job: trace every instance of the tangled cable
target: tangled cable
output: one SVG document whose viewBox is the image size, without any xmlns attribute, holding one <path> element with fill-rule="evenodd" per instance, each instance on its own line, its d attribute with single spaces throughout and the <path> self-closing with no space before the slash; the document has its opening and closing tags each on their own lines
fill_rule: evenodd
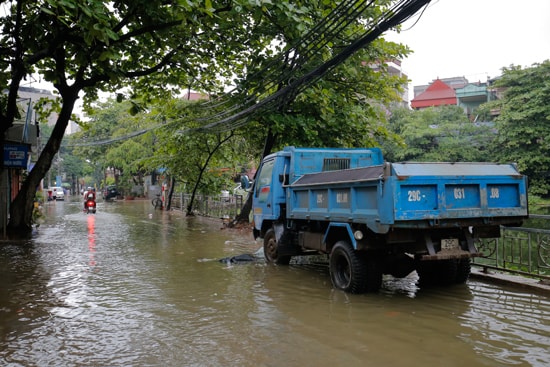
<svg viewBox="0 0 550 367">
<path fill-rule="evenodd" d="M 369 19 L 369 24 L 354 34 L 354 41 L 330 59 L 320 64 L 315 64 L 316 57 L 322 49 L 333 43 L 342 31 L 361 18 L 366 9 L 374 5 L 376 0 L 344 0 L 325 18 L 284 52 L 267 62 L 265 66 L 245 78 L 239 86 L 217 98 L 202 103 L 200 108 L 206 111 L 214 111 L 210 114 L 205 112 L 205 117 L 192 119 L 201 126 L 178 131 L 182 134 L 197 132 L 219 133 L 233 130 L 249 123 L 252 116 L 267 110 L 275 110 L 290 103 L 303 90 L 352 56 L 354 53 L 370 44 L 384 32 L 401 24 L 429 4 L 431 0 L 396 0 L 374 19 Z M 74 143 L 70 146 L 85 146 L 107 144 L 135 137 L 186 119 L 175 119 L 167 123 L 138 131 L 124 136 L 88 142 Z M 250 82 L 261 81 L 252 88 L 247 88 Z"/>
</svg>

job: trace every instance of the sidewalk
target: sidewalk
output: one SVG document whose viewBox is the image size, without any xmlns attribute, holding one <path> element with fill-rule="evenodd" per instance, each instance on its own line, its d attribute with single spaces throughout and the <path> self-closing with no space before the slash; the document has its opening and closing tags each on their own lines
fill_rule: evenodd
<svg viewBox="0 0 550 367">
<path fill-rule="evenodd" d="M 481 279 L 485 281 L 491 281 L 496 283 L 514 285 L 527 289 L 547 294 L 550 294 L 550 283 L 542 280 L 529 278 L 523 276 L 510 274 L 499 272 L 496 270 L 489 269 L 487 273 L 483 272 L 483 268 L 473 267 L 470 276 L 470 278 Z"/>
</svg>

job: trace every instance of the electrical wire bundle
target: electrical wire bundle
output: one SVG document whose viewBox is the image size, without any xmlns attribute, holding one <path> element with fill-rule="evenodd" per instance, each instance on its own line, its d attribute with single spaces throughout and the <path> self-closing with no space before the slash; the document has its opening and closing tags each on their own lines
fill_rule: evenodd
<svg viewBox="0 0 550 367">
<path fill-rule="evenodd" d="M 330 59 L 316 66 L 317 56 L 322 50 L 335 42 L 344 29 L 360 19 L 368 8 L 375 5 L 376 0 L 344 0 L 324 19 L 284 52 L 267 62 L 265 66 L 248 76 L 241 85 L 215 99 L 202 103 L 199 108 L 204 110 L 204 116 L 192 120 L 201 126 L 179 131 L 180 134 L 199 132 L 217 133 L 230 131 L 246 125 L 254 115 L 267 110 L 275 110 L 289 104 L 304 89 L 344 62 L 356 52 L 367 46 L 386 31 L 395 27 L 404 22 L 430 3 L 431 0 L 400 0 L 392 2 L 376 19 L 369 19 L 365 27 L 359 27 L 354 36 L 354 41 Z M 91 142 L 83 142 L 72 144 L 72 146 L 83 146 L 107 144 L 131 138 L 173 123 L 185 121 L 178 119 L 151 128 L 139 130 L 124 136 Z M 260 82 L 251 89 L 245 86 L 252 80 Z"/>
</svg>

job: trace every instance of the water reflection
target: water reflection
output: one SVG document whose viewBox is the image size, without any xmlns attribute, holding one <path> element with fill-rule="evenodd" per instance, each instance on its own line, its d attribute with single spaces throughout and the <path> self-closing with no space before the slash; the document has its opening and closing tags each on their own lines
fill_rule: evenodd
<svg viewBox="0 0 550 367">
<path fill-rule="evenodd" d="M 221 223 L 152 210 L 150 203 L 99 203 L 97 215 L 85 215 L 79 205 L 67 201 L 46 209 L 52 213 L 41 227 L 39 235 L 28 244 L 0 244 L 0 365 L 29 366 L 91 365 L 100 366 L 401 366 L 437 365 L 444 366 L 543 366 L 549 358 L 550 330 L 548 319 L 550 303 L 546 296 L 523 293 L 513 289 L 471 281 L 466 285 L 447 288 L 419 288 L 414 274 L 405 279 L 384 278 L 384 288 L 378 294 L 350 295 L 332 288 L 324 259 L 310 259 L 285 267 L 268 265 L 262 261 L 241 265 L 221 263 L 217 259 L 244 253 L 254 253 L 261 247 L 248 232 L 222 231 Z"/>
<path fill-rule="evenodd" d="M 550 339 L 550 322 L 545 313 L 550 309 L 550 300 L 528 293 L 517 292 L 512 289 L 496 289 L 486 284 L 474 282 L 471 286 L 476 298 L 471 302 L 469 310 L 461 317 L 462 324 L 472 330 L 469 334 L 461 335 L 462 339 L 471 344 L 476 351 L 490 356 L 496 361 L 503 364 L 508 364 L 542 366 L 548 363 Z"/>
<path fill-rule="evenodd" d="M 89 264 L 92 267 L 96 266 L 95 253 L 96 249 L 94 248 L 96 247 L 95 240 L 95 232 L 94 234 L 95 226 L 95 216 L 93 215 L 88 215 L 87 223 L 88 235 L 88 248 L 90 253 L 90 257 Z"/>
</svg>

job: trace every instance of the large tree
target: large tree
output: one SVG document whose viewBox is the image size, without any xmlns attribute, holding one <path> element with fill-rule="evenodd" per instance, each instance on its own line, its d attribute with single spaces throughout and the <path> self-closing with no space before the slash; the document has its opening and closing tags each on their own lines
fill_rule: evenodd
<svg viewBox="0 0 550 367">
<path fill-rule="evenodd" d="M 488 151 L 496 135 L 492 122 L 474 122 L 470 121 L 460 106 L 440 106 L 419 110 L 413 110 L 401 108 L 393 109 L 390 120 L 389 128 L 393 135 L 400 136 L 400 141 L 388 140 L 380 141 L 388 161 L 449 161 L 453 162 L 486 161 L 494 159 Z"/>
<path fill-rule="evenodd" d="M 252 71 L 270 69 L 270 56 L 287 47 L 292 46 L 285 57 L 284 67 L 271 74 L 259 73 L 257 78 L 239 78 L 241 96 L 250 95 L 241 103 L 249 109 L 275 101 L 275 106 L 282 108 L 300 92 L 302 87 L 331 70 L 352 54 L 372 41 L 384 31 L 397 25 L 425 5 L 430 0 L 399 0 L 320 2 L 316 0 L 295 1 L 245 0 L 220 1 L 202 0 L 126 0 L 116 1 L 94 0 L 42 0 L 31 2 L 21 0 L 9 2 L 9 9 L 0 19 L 3 31 L 0 41 L 0 60 L 4 65 L 0 80 L 9 92 L 0 110 L 0 134 L 11 127 L 16 113 L 17 91 L 23 79 L 32 74 L 38 74 L 54 85 L 61 99 L 59 117 L 49 140 L 10 208 L 9 229 L 17 231 L 30 231 L 32 205 L 35 189 L 50 167 L 53 157 L 57 153 L 76 101 L 82 93 L 85 105 L 96 98 L 100 90 L 115 91 L 127 86 L 130 94 L 140 96 L 144 102 L 181 92 L 182 87 L 211 92 L 221 92 L 223 85 L 239 75 L 247 75 Z M 256 94 L 254 90 L 258 80 L 270 80 L 275 83 Z M 256 105 L 257 96 L 275 94 Z M 236 114 L 231 120 L 242 119 L 243 114 Z M 326 21 L 316 22 L 326 16 Z M 224 124 L 227 119 L 217 121 Z"/>
<path fill-rule="evenodd" d="M 550 188 L 550 59 L 526 68 L 515 66 L 503 68 L 503 75 L 494 83 L 494 88 L 503 91 L 503 96 L 498 100 L 489 103 L 483 106 L 484 112 L 499 111 L 499 115 L 494 120 L 498 133 L 493 151 L 496 158 L 502 161 L 509 161 L 516 162 L 520 170 L 530 178 L 530 191 L 540 195 L 548 195 Z"/>
<path fill-rule="evenodd" d="M 152 156 L 155 146 L 154 136 L 144 133 L 159 121 L 150 121 L 144 113 L 132 113 L 136 106 L 129 101 L 118 102 L 113 99 L 108 99 L 95 105 L 88 110 L 87 121 L 82 124 L 82 130 L 71 137 L 69 144 L 74 146 L 75 153 L 84 159 L 91 162 L 102 172 L 102 177 L 96 182 L 102 186 L 107 185 L 105 174 L 106 170 L 112 170 L 115 174 L 115 183 L 119 185 L 123 194 L 130 194 L 134 186 L 143 185 L 143 177 L 149 172 L 143 162 Z M 128 136 L 134 136 L 131 140 Z"/>
<path fill-rule="evenodd" d="M 287 145 L 306 146 L 359 147 L 378 145 L 378 141 L 392 138 L 387 127 L 387 107 L 393 102 L 400 101 L 402 88 L 407 82 L 406 77 L 388 72 L 385 60 L 396 60 L 404 57 L 409 51 L 405 46 L 379 39 L 368 47 L 359 51 L 342 65 L 278 109 L 257 117 L 253 126 L 262 133 L 257 137 L 261 142 L 265 142 L 265 130 L 269 128 L 271 135 L 268 139 L 273 149 L 279 149 Z M 347 39 L 342 35 L 342 43 Z"/>
<path fill-rule="evenodd" d="M 157 143 L 155 151 L 144 163 L 152 170 L 163 168 L 166 174 L 172 178 L 171 190 L 177 182 L 183 190 L 192 195 L 185 210 L 187 215 L 192 215 L 195 198 L 199 194 L 218 194 L 227 182 L 227 177 L 221 173 L 228 168 L 233 168 L 234 162 L 239 160 L 234 149 L 239 150 L 240 146 L 234 131 L 213 133 L 193 131 L 198 125 L 197 121 L 204 112 L 200 108 L 200 102 L 191 102 L 181 99 L 174 99 L 165 102 L 152 110 L 148 116 L 154 120 L 162 119 L 169 121 L 166 126 L 151 133 Z M 231 169 L 229 175 L 235 171 Z"/>
<path fill-rule="evenodd" d="M 99 90 L 114 91 L 129 85 L 133 93 L 145 97 L 161 98 L 180 91 L 182 87 L 191 87 L 199 90 L 220 91 L 222 81 L 228 81 L 260 53 L 268 53 L 280 30 L 272 26 L 271 19 L 277 19 L 288 28 L 298 31 L 303 25 L 304 7 L 294 5 L 294 1 L 284 0 L 271 3 L 243 0 L 216 2 L 197 0 L 137 0 L 105 1 L 55 0 L 23 1 L 7 1 L 6 12 L 0 18 L 2 33 L 0 37 L 0 61 L 3 65 L 0 82 L 7 95 L 2 101 L 0 112 L 0 135 L 12 126 L 17 110 L 17 93 L 22 80 L 36 74 L 54 85 L 61 100 L 57 122 L 35 165 L 10 208 L 9 230 L 29 232 L 31 227 L 32 204 L 36 187 L 49 169 L 52 161 L 59 148 L 77 99 L 82 96 L 85 104 L 96 99 Z M 305 2 L 311 7 L 316 2 Z"/>
</svg>

